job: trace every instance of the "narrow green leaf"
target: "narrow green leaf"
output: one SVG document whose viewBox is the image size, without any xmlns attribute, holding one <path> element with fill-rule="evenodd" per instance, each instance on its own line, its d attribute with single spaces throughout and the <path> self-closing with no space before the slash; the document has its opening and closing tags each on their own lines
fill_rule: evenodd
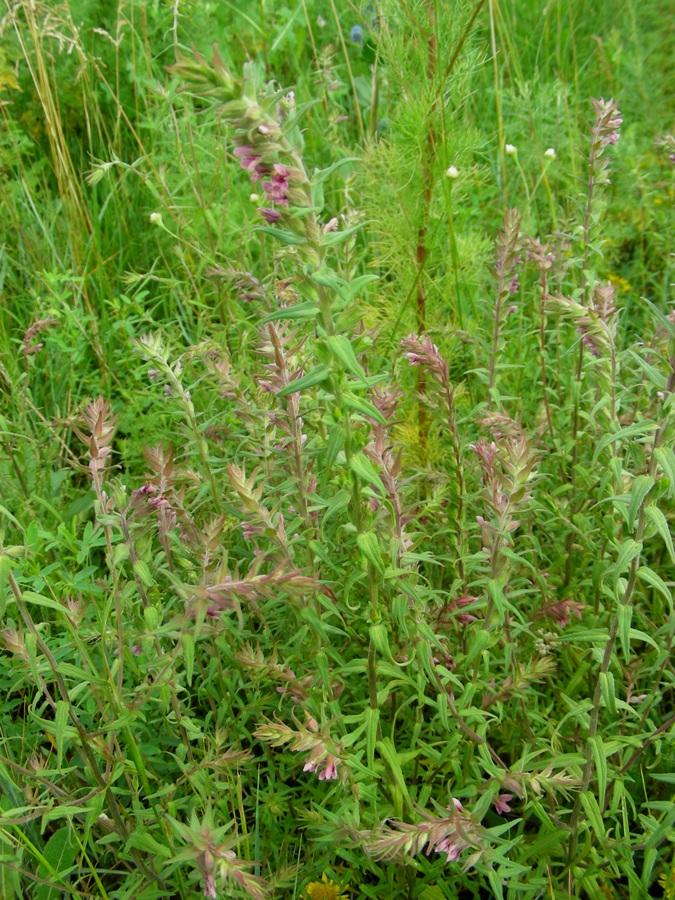
<svg viewBox="0 0 675 900">
<path fill-rule="evenodd" d="M 608 446 L 616 441 L 624 441 L 639 436 L 646 436 L 655 430 L 657 426 L 655 422 L 646 421 L 635 422 L 622 428 L 617 429 L 615 432 L 606 434 L 598 441 L 592 462 L 596 463 L 603 450 Z"/>
<path fill-rule="evenodd" d="M 603 803 L 607 787 L 607 764 L 604 746 L 602 739 L 598 734 L 594 738 L 589 738 L 589 742 L 595 766 L 598 789 L 597 793 L 601 803 Z"/>
<path fill-rule="evenodd" d="M 155 581 L 148 565 L 144 560 L 138 559 L 133 565 L 133 569 L 135 574 L 142 583 L 144 587 L 149 588 L 154 587 Z"/>
<path fill-rule="evenodd" d="M 649 567 L 643 566 L 638 569 L 637 575 L 640 580 L 648 584 L 660 593 L 666 601 L 672 612 L 673 605 L 672 592 L 660 576 Z"/>
<path fill-rule="evenodd" d="M 55 738 L 57 749 L 57 768 L 61 769 L 65 744 L 65 735 L 67 724 L 69 720 L 69 703 L 63 700 L 56 701 L 55 720 Z"/>
<path fill-rule="evenodd" d="M 371 402 L 348 391 L 344 391 L 341 396 L 345 406 L 365 416 L 367 416 L 384 426 L 388 423 L 380 411 Z"/>
<path fill-rule="evenodd" d="M 651 636 L 646 633 L 638 629 L 630 628 L 630 636 L 631 640 L 639 640 L 647 643 L 655 649 L 658 650 L 660 649 L 658 644 Z"/>
<path fill-rule="evenodd" d="M 403 774 L 399 758 L 391 738 L 387 737 L 384 740 L 378 741 L 376 745 L 378 752 L 389 768 L 395 783 L 406 800 L 410 809 L 412 809 L 412 801 L 408 789 L 406 780 Z"/>
<path fill-rule="evenodd" d="M 56 601 L 51 598 L 46 597 L 38 593 L 31 591 L 23 591 L 23 597 L 26 602 L 63 613 L 63 607 Z"/>
<path fill-rule="evenodd" d="M 599 678 L 601 693 L 607 708 L 612 715 L 616 715 L 617 711 L 616 706 L 616 700 L 614 676 L 611 672 L 601 672 Z"/>
<path fill-rule="evenodd" d="M 580 799 L 587 817 L 596 835 L 597 839 L 603 843 L 606 841 L 606 834 L 601 812 L 595 795 L 588 791 L 580 793 Z"/>
<path fill-rule="evenodd" d="M 362 228 L 364 223 L 359 223 L 359 224 L 348 229 L 324 233 L 321 237 L 320 242 L 322 246 L 335 246 L 345 242 Z"/>
<path fill-rule="evenodd" d="M 344 335 L 331 335 L 326 338 L 326 342 L 333 356 L 350 372 L 365 383 L 366 378 L 366 374 L 359 362 L 349 339 Z"/>
<path fill-rule="evenodd" d="M 665 375 L 645 360 L 641 354 L 637 353 L 629 348 L 628 354 L 643 370 L 648 378 L 655 386 L 659 391 L 665 391 L 667 386 L 667 379 Z"/>
<path fill-rule="evenodd" d="M 352 496 L 348 490 L 343 489 L 333 497 L 323 513 L 321 520 L 322 527 L 325 527 L 326 523 L 335 515 L 346 509 L 349 505 Z"/>
<path fill-rule="evenodd" d="M 643 297 L 643 302 L 645 302 L 650 309 L 653 315 L 670 336 L 671 338 L 675 338 L 675 324 L 672 319 L 665 315 L 657 305 Z"/>
<path fill-rule="evenodd" d="M 305 243 L 307 237 L 292 232 L 277 228 L 266 226 L 260 226 L 255 230 L 266 234 L 278 240 L 282 243 L 288 245 L 297 245 Z"/>
<path fill-rule="evenodd" d="M 361 552 L 368 562 L 370 562 L 382 576 L 385 572 L 385 565 L 381 554 L 378 540 L 376 535 L 372 532 L 365 532 L 357 535 L 357 544 Z"/>
<path fill-rule="evenodd" d="M 352 157 L 344 157 L 331 165 L 323 169 L 317 169 L 312 176 L 312 183 L 321 183 L 327 179 L 332 173 L 342 166 L 347 164 L 359 162 L 358 158 Z"/>
<path fill-rule="evenodd" d="M 359 452 L 350 457 L 350 468 L 356 474 L 365 482 L 375 488 L 380 495 L 385 496 L 385 490 L 378 473 L 374 465 L 368 457 L 367 458 L 363 452 Z"/>
<path fill-rule="evenodd" d="M 281 397 L 307 389 L 323 382 L 330 376 L 331 372 L 327 365 L 319 364 L 302 377 L 293 381 L 289 384 L 284 386 L 276 395 Z"/>
<path fill-rule="evenodd" d="M 631 497 L 628 512 L 628 526 L 630 530 L 634 529 L 636 520 L 640 510 L 647 496 L 651 490 L 655 482 L 651 476 L 645 475 L 639 475 L 635 477 L 631 490 Z"/>
<path fill-rule="evenodd" d="M 184 632 L 180 639 L 182 643 L 186 678 L 188 685 L 192 685 L 192 680 L 194 668 L 195 654 L 195 644 L 194 635 L 189 632 Z"/>
<path fill-rule="evenodd" d="M 309 300 L 304 302 L 285 307 L 278 310 L 267 316 L 262 320 L 264 324 L 275 321 L 309 319 L 316 318 L 319 313 L 319 309 L 313 300 Z"/>
<path fill-rule="evenodd" d="M 366 740 L 367 762 L 368 768 L 372 771 L 374 767 L 374 757 L 377 740 L 380 713 L 379 709 L 375 708 L 367 707 L 365 712 L 366 724 Z"/>
<path fill-rule="evenodd" d="M 670 483 L 669 490 L 669 497 L 675 496 L 675 453 L 671 447 L 659 447 L 654 450 L 654 455 L 662 471 L 667 477 Z"/>
<path fill-rule="evenodd" d="M 637 542 L 631 538 L 627 538 L 623 543 L 621 547 L 616 561 L 613 567 L 617 575 L 622 573 L 627 569 L 634 558 L 639 555 L 642 549 L 642 544 Z"/>
<path fill-rule="evenodd" d="M 645 508 L 645 514 L 655 527 L 665 543 L 667 549 L 672 563 L 675 563 L 675 549 L 670 529 L 666 518 L 661 509 L 652 503 Z"/>
<path fill-rule="evenodd" d="M 632 615 L 633 611 L 631 606 L 623 603 L 619 602 L 617 609 L 617 615 L 620 641 L 625 662 L 628 663 L 630 659 L 630 636 Z"/>
<path fill-rule="evenodd" d="M 393 658 L 389 643 L 389 637 L 386 625 L 383 623 L 374 624 L 369 627 L 369 637 L 379 656 L 393 661 Z"/>
<path fill-rule="evenodd" d="M 646 842 L 644 850 L 648 851 L 659 846 L 661 842 L 665 839 L 675 823 L 675 803 L 673 803 L 670 810 L 659 825 L 649 837 Z"/>
</svg>

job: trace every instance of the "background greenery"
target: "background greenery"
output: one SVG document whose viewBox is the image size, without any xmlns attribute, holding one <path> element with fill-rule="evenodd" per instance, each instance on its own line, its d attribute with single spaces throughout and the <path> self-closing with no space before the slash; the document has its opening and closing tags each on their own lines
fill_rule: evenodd
<svg viewBox="0 0 675 900">
<path fill-rule="evenodd" d="M 405 0 L 354 4 L 347 0 L 21 3 L 6 3 L 0 29 L 0 526 L 4 531 L 0 576 L 3 646 L 0 656 L 0 897 L 192 897 L 203 891 L 211 846 L 256 863 L 227 870 L 224 896 L 339 897 L 418 897 L 671 896 L 673 823 L 672 670 L 672 345 L 674 89 L 670 67 L 675 23 L 667 2 Z M 232 121 L 172 66 L 197 52 L 210 60 L 213 42 L 236 79 L 251 60 L 259 83 L 293 89 L 300 118 L 294 137 L 308 175 L 323 170 L 318 217 L 354 234 L 325 248 L 335 321 L 270 315 L 314 298 L 308 259 L 260 230 L 261 191 L 232 157 Z M 407 867 L 387 843 L 389 823 L 418 824 L 452 806 L 454 796 L 484 829 L 458 863 L 421 851 Z M 588 167 L 593 98 L 615 98 L 624 120 L 605 184 Z M 302 767 L 287 746 L 312 752 L 307 715 L 351 774 L 330 785 Z M 500 445 L 501 484 L 513 508 L 496 512 L 475 447 L 483 437 Z M 260 575 L 272 581 L 228 593 L 228 612 L 213 622 L 193 589 Z M 428 334 L 449 368 L 409 367 L 399 346 L 409 333 Z M 331 370 L 295 403 L 260 385 L 319 367 Z M 548 240 L 557 253 L 545 304 L 537 262 L 525 268 L 526 237 Z M 148 479 L 177 519 L 144 518 L 128 505 Z M 509 208 L 521 210 L 517 253 L 495 257 L 495 239 Z M 595 287 L 610 281 L 619 313 L 587 321 Z M 357 365 L 336 363 L 321 327 L 346 338 Z M 487 564 L 478 515 L 502 528 Z M 280 750 L 262 726 L 282 721 L 298 729 Z M 561 601 L 584 604 L 578 619 L 540 612 Z M 371 448 L 372 401 L 384 416 L 381 449 Z M 322 585 L 309 603 L 300 582 L 273 580 L 291 572 Z M 162 442 L 175 447 L 175 472 L 164 456 L 143 451 Z M 505 818 L 493 802 L 504 793 L 518 798 Z M 376 391 L 400 390 L 395 414 Z M 96 406 L 82 423 L 83 405 L 101 395 L 111 406 Z M 580 333 L 602 349 L 580 353 Z"/>
</svg>

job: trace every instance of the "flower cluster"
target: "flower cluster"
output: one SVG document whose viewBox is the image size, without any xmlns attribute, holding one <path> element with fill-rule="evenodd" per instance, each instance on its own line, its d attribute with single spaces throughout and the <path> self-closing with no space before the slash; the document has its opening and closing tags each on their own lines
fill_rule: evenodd
<svg viewBox="0 0 675 900">
<path fill-rule="evenodd" d="M 38 352 L 44 347 L 43 342 L 35 342 L 35 338 L 42 332 L 46 330 L 59 325 L 58 320 L 52 317 L 48 317 L 44 319 L 37 319 L 29 326 L 24 335 L 23 340 L 23 354 L 25 359 Z"/>
<path fill-rule="evenodd" d="M 303 771 L 307 772 L 318 773 L 318 777 L 319 781 L 335 780 L 338 776 L 337 767 L 339 761 L 333 754 L 325 752 L 324 748 L 316 748 L 307 759 L 303 767 Z"/>
<path fill-rule="evenodd" d="M 259 864 L 253 861 L 239 859 L 231 848 L 236 843 L 236 838 L 225 836 L 231 827 L 232 823 L 222 826 L 215 826 L 211 812 L 207 810 L 201 822 L 193 812 L 188 826 L 168 817 L 168 821 L 171 828 L 186 845 L 184 849 L 175 854 L 173 862 L 178 864 L 188 860 L 195 865 L 203 880 L 203 896 L 212 900 L 217 898 L 217 878 L 224 888 L 228 883 L 228 893 L 233 890 L 242 891 L 252 900 L 266 900 L 270 895 L 264 879 L 247 870 Z"/>
<path fill-rule="evenodd" d="M 438 625 L 445 625 L 455 621 L 462 626 L 466 626 L 477 620 L 478 617 L 468 612 L 461 612 L 462 609 L 468 606 L 475 608 L 474 604 L 480 602 L 478 597 L 467 595 L 463 595 L 453 599 L 450 603 L 446 604 L 439 612 L 437 619 Z"/>
<path fill-rule="evenodd" d="M 581 602 L 566 598 L 547 605 L 536 612 L 534 618 L 547 618 L 556 622 L 562 629 L 566 628 L 573 617 L 581 620 L 585 604 Z"/>
<path fill-rule="evenodd" d="M 330 781 L 338 778 L 338 767 L 342 761 L 340 755 L 340 747 L 331 738 L 326 729 L 320 730 L 317 722 L 306 713 L 306 725 L 299 725 L 295 731 L 282 723 L 267 722 L 254 731 L 254 736 L 276 747 L 289 744 L 291 750 L 299 752 L 309 752 L 303 767 L 303 771 L 317 774 L 319 781 Z"/>
<path fill-rule="evenodd" d="M 438 384 L 445 388 L 449 385 L 448 366 L 437 347 L 428 336 L 419 337 L 411 334 L 401 342 L 401 348 L 410 366 L 424 368 L 431 374 Z"/>
<path fill-rule="evenodd" d="M 260 214 L 270 225 L 283 221 L 295 230 L 308 231 L 311 219 L 307 217 L 293 217 L 285 213 L 290 207 L 311 207 L 309 183 L 299 151 L 289 136 L 294 127 L 292 113 L 295 103 L 291 92 L 272 92 L 269 86 L 260 91 L 251 64 L 245 67 L 242 81 L 238 81 L 225 68 L 222 61 L 215 54 L 211 66 L 197 54 L 196 61 L 182 60 L 172 69 L 182 80 L 186 88 L 201 94 L 217 96 L 222 102 L 220 109 L 225 120 L 233 131 L 234 155 L 254 183 L 261 182 L 267 205 L 259 207 Z"/>
<path fill-rule="evenodd" d="M 511 536 L 521 524 L 517 511 L 529 501 L 531 484 L 535 476 L 534 468 L 536 457 L 529 442 L 513 421 L 504 416 L 492 416 L 485 422 L 491 424 L 499 445 L 494 441 L 488 442 L 483 439 L 469 446 L 480 461 L 484 498 L 491 513 L 490 520 L 481 515 L 475 517 L 480 527 L 484 551 L 490 560 L 493 577 L 507 567 L 507 557 L 501 551 L 511 543 Z"/>
<path fill-rule="evenodd" d="M 609 145 L 617 145 L 620 135 L 620 126 L 624 122 L 614 100 L 609 98 L 608 102 L 601 98 L 600 100 L 593 99 L 592 102 L 596 120 L 592 138 L 595 144 L 596 140 L 602 149 Z"/>
<path fill-rule="evenodd" d="M 363 840 L 366 851 L 378 859 L 403 861 L 424 851 L 428 855 L 433 852 L 445 855 L 448 862 L 458 861 L 464 849 L 474 848 L 478 851 L 467 861 L 467 865 L 473 865 L 483 852 L 483 832 L 470 814 L 465 812 L 459 799 L 452 798 L 452 805 L 447 808 L 448 815 L 444 817 L 436 817 L 422 811 L 420 821 L 415 823 L 395 822 L 376 831 L 359 835 Z"/>
<path fill-rule="evenodd" d="M 608 172 L 609 168 L 609 161 L 603 155 L 607 146 L 613 146 L 618 143 L 620 135 L 620 127 L 623 121 L 615 102 L 611 99 L 607 101 L 592 99 L 595 116 L 595 121 L 591 132 L 589 162 L 592 177 L 595 184 L 605 184 L 609 182 Z"/>
</svg>

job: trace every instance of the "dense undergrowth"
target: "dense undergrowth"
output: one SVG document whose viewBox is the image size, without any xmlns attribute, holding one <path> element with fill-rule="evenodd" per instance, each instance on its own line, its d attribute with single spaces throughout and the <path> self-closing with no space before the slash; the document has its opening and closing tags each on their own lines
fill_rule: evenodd
<svg viewBox="0 0 675 900">
<path fill-rule="evenodd" d="M 153 898 L 534 898 L 675 896 L 673 589 L 675 323 L 672 294 L 673 84 L 667 75 L 673 24 L 665 2 L 389 0 L 356 6 L 347 0 L 35 3 L 21 0 L 5 7 L 0 39 L 0 897 Z"/>
</svg>

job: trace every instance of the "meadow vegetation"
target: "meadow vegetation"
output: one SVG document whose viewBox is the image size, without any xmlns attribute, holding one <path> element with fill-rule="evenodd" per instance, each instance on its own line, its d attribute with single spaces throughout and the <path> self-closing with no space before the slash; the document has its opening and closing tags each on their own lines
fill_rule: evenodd
<svg viewBox="0 0 675 900">
<path fill-rule="evenodd" d="M 393 900 L 675 897 L 675 669 L 673 665 L 675 557 L 675 319 L 673 289 L 675 160 L 672 10 L 666 0 L 298 0 L 7 0 L 0 21 L 0 898 L 15 898 Z"/>
</svg>

